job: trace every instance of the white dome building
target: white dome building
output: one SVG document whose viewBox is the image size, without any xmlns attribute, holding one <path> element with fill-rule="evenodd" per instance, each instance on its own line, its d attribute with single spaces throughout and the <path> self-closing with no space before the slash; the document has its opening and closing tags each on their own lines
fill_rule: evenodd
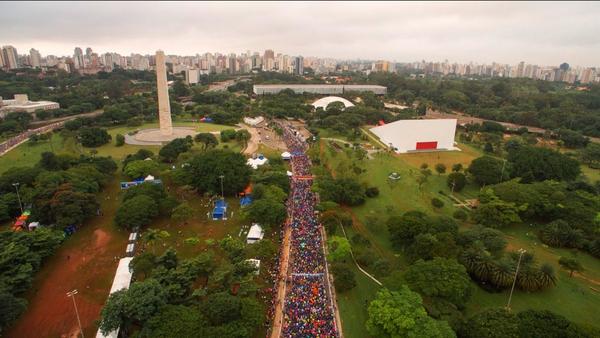
<svg viewBox="0 0 600 338">
<path fill-rule="evenodd" d="M 320 99 L 312 103 L 312 106 L 316 109 L 321 108 L 326 111 L 327 106 L 331 103 L 335 102 L 339 102 L 343 103 L 345 108 L 351 107 L 355 105 L 354 104 L 348 100 L 344 98 L 335 96 L 329 96 Z"/>
</svg>

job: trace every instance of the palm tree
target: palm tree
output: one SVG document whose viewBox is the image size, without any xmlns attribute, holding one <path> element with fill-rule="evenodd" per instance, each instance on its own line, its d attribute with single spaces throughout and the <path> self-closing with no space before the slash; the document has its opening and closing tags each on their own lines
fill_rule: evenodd
<svg viewBox="0 0 600 338">
<path fill-rule="evenodd" d="M 545 263 L 540 267 L 538 275 L 538 285 L 540 289 L 543 289 L 556 285 L 556 279 L 553 267 L 547 263 Z"/>
<path fill-rule="evenodd" d="M 538 289 L 539 285 L 538 280 L 539 276 L 538 272 L 539 270 L 534 267 L 526 264 L 520 268 L 519 273 L 517 277 L 517 284 L 519 288 L 525 291 L 534 291 Z"/>
<path fill-rule="evenodd" d="M 497 288 L 504 289 L 508 288 L 511 286 L 514 279 L 515 267 L 514 263 L 506 259 L 502 259 L 498 261 L 497 260 L 491 276 L 491 281 Z"/>
<path fill-rule="evenodd" d="M 142 237 L 143 240 L 146 244 L 147 245 L 152 247 L 153 254 L 155 253 L 155 249 L 154 244 L 158 241 L 162 239 L 170 237 L 170 235 L 168 231 L 157 229 L 148 229 L 147 231 Z"/>
</svg>

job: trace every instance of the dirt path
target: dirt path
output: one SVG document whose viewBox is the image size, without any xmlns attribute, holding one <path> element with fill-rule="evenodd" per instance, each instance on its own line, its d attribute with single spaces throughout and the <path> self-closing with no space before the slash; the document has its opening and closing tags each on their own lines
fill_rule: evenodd
<svg viewBox="0 0 600 338">
<path fill-rule="evenodd" d="M 281 257 L 278 279 L 277 293 L 275 311 L 275 315 L 272 327 L 271 338 L 276 338 L 281 336 L 281 331 L 283 327 L 283 318 L 286 289 L 286 283 L 288 271 L 291 239 L 291 227 L 287 225 L 284 233 L 283 244 L 282 242 L 283 247 Z"/>
<path fill-rule="evenodd" d="M 114 228 L 112 224 L 117 202 L 115 198 L 118 193 L 117 180 L 113 180 L 99 198 L 104 215 L 94 217 L 64 243 L 51 258 L 45 262 L 41 271 L 37 273 L 27 298 L 29 303 L 27 310 L 4 335 L 17 338 L 76 337 L 79 331 L 72 301 L 65 293 L 74 289 L 78 290 L 76 301 L 85 335 L 89 337 L 94 337 L 97 329 L 95 322 L 99 317 L 101 309 L 107 298 L 117 264 L 115 257 L 123 254 L 126 244 L 128 233 Z"/>
<path fill-rule="evenodd" d="M 260 136 L 258 133 L 257 129 L 253 127 L 249 127 L 244 125 L 243 128 L 247 130 L 251 135 L 251 137 L 246 147 L 243 152 L 243 154 L 250 155 L 256 153 L 258 149 L 259 145 Z"/>
</svg>

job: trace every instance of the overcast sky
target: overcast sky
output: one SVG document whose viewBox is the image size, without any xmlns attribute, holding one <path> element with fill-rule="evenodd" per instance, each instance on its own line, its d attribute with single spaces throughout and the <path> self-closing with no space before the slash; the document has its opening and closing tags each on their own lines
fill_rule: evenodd
<svg viewBox="0 0 600 338">
<path fill-rule="evenodd" d="M 132 52 L 147 54 L 162 48 L 168 54 L 190 55 L 206 52 L 240 53 L 249 50 L 262 52 L 266 49 L 273 49 L 275 53 L 348 59 L 385 59 L 401 62 L 422 60 L 460 62 L 497 62 L 514 64 L 522 61 L 544 65 L 556 65 L 564 61 L 574 65 L 600 66 L 600 2 L 464 3 L 293 2 L 219 3 L 94 2 L 86 3 L 62 2 L 0 2 L 0 45 L 14 45 L 22 55 L 34 47 L 43 54 L 71 55 L 75 46 L 88 47 L 99 53 L 110 51 L 128 55 Z"/>
</svg>

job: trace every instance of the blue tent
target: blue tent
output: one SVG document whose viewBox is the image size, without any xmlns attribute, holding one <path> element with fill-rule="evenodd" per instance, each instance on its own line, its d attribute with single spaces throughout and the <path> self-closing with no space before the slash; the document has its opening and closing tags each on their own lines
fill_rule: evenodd
<svg viewBox="0 0 600 338">
<path fill-rule="evenodd" d="M 215 202 L 215 207 L 214 207 L 212 215 L 213 215 L 213 220 L 217 220 L 226 218 L 227 203 L 223 200 L 219 200 Z"/>
<path fill-rule="evenodd" d="M 253 199 L 252 199 L 251 195 L 246 195 L 240 199 L 240 206 L 243 207 L 248 205 L 252 203 Z"/>
</svg>

